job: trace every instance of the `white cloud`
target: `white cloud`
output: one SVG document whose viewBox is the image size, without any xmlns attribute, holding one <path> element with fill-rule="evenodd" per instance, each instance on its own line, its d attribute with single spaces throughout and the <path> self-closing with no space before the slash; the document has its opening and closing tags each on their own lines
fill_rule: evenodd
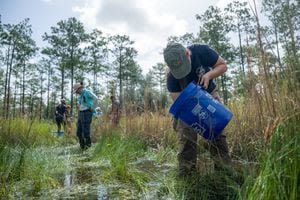
<svg viewBox="0 0 300 200">
<path fill-rule="evenodd" d="M 79 13 L 79 18 L 85 25 L 89 29 L 97 28 L 101 30 L 105 33 L 114 34 L 125 34 L 130 36 L 131 40 L 135 41 L 135 47 L 138 51 L 139 54 L 137 59 L 144 71 L 147 71 L 158 62 L 164 62 L 161 53 L 166 44 L 168 37 L 172 35 L 181 35 L 187 32 L 196 32 L 198 27 L 195 15 L 203 12 L 209 5 L 203 0 L 187 0 L 184 2 L 180 1 L 166 0 L 163 1 L 159 0 L 146 1 L 130 0 L 85 0 L 84 6 L 77 6 L 73 8 L 73 11 Z"/>
<path fill-rule="evenodd" d="M 101 4 L 101 2 L 97 0 L 85 0 L 85 2 L 83 6 L 82 5 L 78 6 L 75 6 L 71 9 L 75 12 L 79 13 L 80 17 L 80 19 L 85 25 L 86 26 L 92 28 L 90 27 L 94 27 L 97 25 L 96 22 L 96 16 L 100 8 Z"/>
</svg>

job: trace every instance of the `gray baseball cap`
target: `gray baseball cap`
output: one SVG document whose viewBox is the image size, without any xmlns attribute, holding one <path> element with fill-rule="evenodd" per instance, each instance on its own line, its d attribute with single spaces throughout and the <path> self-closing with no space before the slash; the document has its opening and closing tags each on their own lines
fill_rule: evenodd
<svg viewBox="0 0 300 200">
<path fill-rule="evenodd" d="M 167 46 L 164 50 L 163 55 L 164 53 L 164 59 L 170 69 L 172 75 L 177 79 L 181 79 L 188 75 L 191 71 L 191 65 L 190 60 L 189 60 L 187 55 L 186 54 L 186 48 L 182 45 L 178 43 L 171 43 L 167 45 Z"/>
</svg>

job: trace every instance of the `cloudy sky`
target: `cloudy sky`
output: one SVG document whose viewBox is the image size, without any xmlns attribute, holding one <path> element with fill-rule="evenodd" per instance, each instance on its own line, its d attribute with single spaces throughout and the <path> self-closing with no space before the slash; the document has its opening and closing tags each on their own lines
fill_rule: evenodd
<svg viewBox="0 0 300 200">
<path fill-rule="evenodd" d="M 163 58 L 161 54 L 162 50 L 165 46 L 168 37 L 176 35 L 178 36 L 187 32 L 198 33 L 199 22 L 195 18 L 195 14 L 201 14 L 211 5 L 222 7 L 232 0 L 187 0 L 183 1 L 175 0 L 0 0 L 0 12 L 3 23 L 17 23 L 25 18 L 29 17 L 33 28 L 33 37 L 39 47 L 45 45 L 41 39 L 41 35 L 46 32 L 50 32 L 50 27 L 55 26 L 58 21 L 66 19 L 70 17 L 76 17 L 84 24 L 87 31 L 97 28 L 108 34 L 125 34 L 130 36 L 131 40 L 135 41 L 134 45 L 139 54 L 137 60 L 145 73 L 154 65 L 158 62 L 163 62 Z"/>
</svg>

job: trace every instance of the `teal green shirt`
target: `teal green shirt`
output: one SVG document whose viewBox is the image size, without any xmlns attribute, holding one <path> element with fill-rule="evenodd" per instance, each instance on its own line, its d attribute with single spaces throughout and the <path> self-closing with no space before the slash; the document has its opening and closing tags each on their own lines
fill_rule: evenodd
<svg viewBox="0 0 300 200">
<path fill-rule="evenodd" d="M 97 99 L 98 99 L 96 95 L 92 92 L 86 89 L 83 89 L 78 99 L 78 103 L 80 106 L 79 110 L 85 110 L 89 109 L 93 110 L 93 113 L 97 113 L 95 111 Z"/>
</svg>

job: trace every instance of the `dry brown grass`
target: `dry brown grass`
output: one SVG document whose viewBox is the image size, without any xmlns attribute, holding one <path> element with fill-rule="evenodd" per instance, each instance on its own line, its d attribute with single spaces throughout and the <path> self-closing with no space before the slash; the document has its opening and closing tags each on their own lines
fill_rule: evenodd
<svg viewBox="0 0 300 200">
<path fill-rule="evenodd" d="M 229 141 L 231 145 L 231 150 L 235 156 L 242 156 L 242 157 L 249 160 L 256 160 L 258 154 L 264 147 L 266 142 L 270 139 L 280 123 L 287 118 L 295 113 L 300 111 L 300 102 L 296 100 L 300 97 L 298 90 L 292 91 L 288 89 L 287 85 L 283 84 L 275 87 L 275 82 L 271 89 L 265 88 L 264 92 L 260 93 L 257 92 L 253 89 L 244 99 L 234 100 L 230 101 L 229 107 L 235 115 L 227 128 Z M 270 91 L 266 92 L 266 90 L 272 90 L 272 100 L 268 95 Z"/>
<path fill-rule="evenodd" d="M 283 84 L 283 85 L 271 88 L 273 100 L 266 96 L 271 92 L 266 92 L 258 93 L 253 89 L 246 97 L 242 98 L 231 99 L 228 106 L 234 114 L 233 118 L 226 129 L 229 143 L 230 149 L 234 158 L 243 159 L 250 161 L 257 161 L 258 155 L 264 149 L 265 145 L 276 129 L 281 122 L 296 112 L 300 112 L 300 106 L 299 101 L 295 100 L 299 97 L 299 93 L 296 93 L 289 90 L 287 86 Z M 132 113 L 123 114 L 120 123 L 119 127 L 112 127 L 108 116 L 104 116 L 100 125 L 98 123 L 94 123 L 94 127 L 96 136 L 100 136 L 103 134 L 110 134 L 113 132 L 119 132 L 123 134 L 136 134 L 146 139 L 155 146 L 159 145 L 176 144 L 177 140 L 177 135 L 172 126 L 172 118 L 170 114 L 168 114 L 168 110 L 157 112 Z"/>
<path fill-rule="evenodd" d="M 150 143 L 154 145 L 172 145 L 176 143 L 176 138 L 177 136 L 175 132 L 172 127 L 172 118 L 165 110 L 165 114 L 158 113 L 154 112 L 147 112 L 139 114 L 135 113 L 130 113 L 125 116 L 123 115 L 120 122 L 119 126 L 115 127 L 111 124 L 108 116 L 103 116 L 100 126 L 94 126 L 95 131 L 95 135 L 98 137 L 104 134 L 110 134 L 113 132 L 120 132 L 123 134 L 135 134 L 140 136 L 145 139 Z"/>
</svg>

